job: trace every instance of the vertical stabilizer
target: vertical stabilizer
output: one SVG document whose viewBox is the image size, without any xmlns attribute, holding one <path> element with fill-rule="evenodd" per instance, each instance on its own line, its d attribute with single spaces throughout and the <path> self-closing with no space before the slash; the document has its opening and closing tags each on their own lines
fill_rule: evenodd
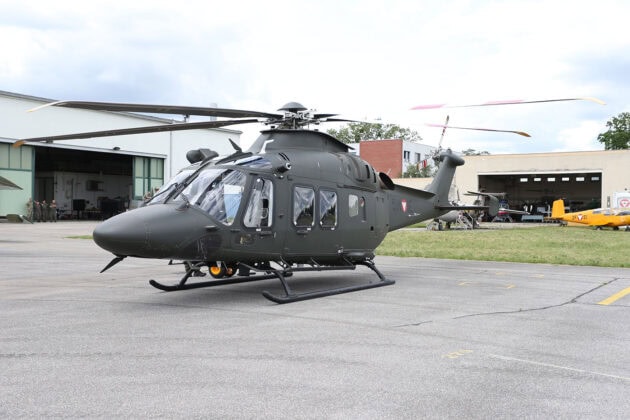
<svg viewBox="0 0 630 420">
<path fill-rule="evenodd" d="M 564 201 L 561 199 L 560 199 L 553 201 L 551 218 L 557 219 L 561 219 L 565 214 L 565 208 Z"/>
<path fill-rule="evenodd" d="M 430 185 L 425 190 L 435 194 L 436 196 L 435 206 L 445 206 L 449 205 L 449 192 L 455 172 L 456 168 L 464 164 L 464 159 L 454 153 L 449 149 L 439 154 L 439 169 Z"/>
</svg>

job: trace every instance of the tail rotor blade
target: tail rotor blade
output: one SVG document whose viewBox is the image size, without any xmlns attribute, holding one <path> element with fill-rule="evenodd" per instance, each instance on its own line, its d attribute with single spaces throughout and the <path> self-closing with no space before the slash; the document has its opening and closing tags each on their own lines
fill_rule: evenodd
<svg viewBox="0 0 630 420">
<path fill-rule="evenodd" d="M 443 128 L 438 146 L 438 150 L 441 150 L 441 148 L 443 140 L 450 117 L 451 116 L 447 115 Z"/>
</svg>

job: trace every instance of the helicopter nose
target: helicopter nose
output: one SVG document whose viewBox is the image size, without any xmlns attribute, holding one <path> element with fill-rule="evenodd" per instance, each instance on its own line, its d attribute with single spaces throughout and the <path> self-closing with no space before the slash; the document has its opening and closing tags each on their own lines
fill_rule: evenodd
<svg viewBox="0 0 630 420">
<path fill-rule="evenodd" d="M 198 212 L 189 209 L 180 210 L 175 206 L 161 204 L 143 207 L 117 215 L 103 222 L 96 227 L 93 233 L 93 239 L 98 246 L 118 256 L 129 256 L 151 258 L 176 258 L 182 242 L 188 240 L 203 226 L 208 224 L 208 219 Z"/>
<path fill-rule="evenodd" d="M 117 255 L 122 256 L 140 255 L 144 253 L 148 247 L 149 235 L 149 230 L 145 219 L 140 208 L 132 211 L 123 213 L 106 220 L 97 226 L 93 233 L 93 240 L 100 247 Z"/>
</svg>

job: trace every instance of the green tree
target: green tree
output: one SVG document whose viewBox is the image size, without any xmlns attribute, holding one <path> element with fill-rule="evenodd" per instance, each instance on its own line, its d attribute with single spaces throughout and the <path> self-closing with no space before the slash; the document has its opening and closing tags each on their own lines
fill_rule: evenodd
<svg viewBox="0 0 630 420">
<path fill-rule="evenodd" d="M 423 168 L 419 168 L 417 164 L 411 163 L 407 165 L 406 171 L 402 175 L 403 178 L 425 178 L 434 176 L 434 171 L 432 166 L 427 166 Z"/>
<path fill-rule="evenodd" d="M 490 153 L 486 151 L 477 151 L 474 149 L 465 149 L 467 150 L 463 150 L 462 153 L 465 156 L 471 156 L 490 155 Z"/>
<path fill-rule="evenodd" d="M 600 133 L 597 140 L 605 145 L 605 150 L 611 150 L 630 149 L 630 112 L 624 112 L 615 117 L 614 117 L 606 123 L 608 130 L 604 133 Z"/>
<path fill-rule="evenodd" d="M 330 129 L 326 132 L 344 143 L 355 143 L 366 140 L 400 139 L 410 141 L 420 141 L 421 137 L 416 131 L 393 124 L 374 123 L 362 122 L 352 122 L 338 129 Z"/>
</svg>

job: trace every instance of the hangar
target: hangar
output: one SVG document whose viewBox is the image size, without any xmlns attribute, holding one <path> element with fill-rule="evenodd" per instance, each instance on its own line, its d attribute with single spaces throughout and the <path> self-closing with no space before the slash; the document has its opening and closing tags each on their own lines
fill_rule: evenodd
<svg viewBox="0 0 630 420">
<path fill-rule="evenodd" d="M 25 214 L 27 199 L 50 202 L 55 198 L 60 216 L 70 218 L 102 218 L 125 209 L 137 207 L 146 193 L 160 186 L 188 164 L 185 155 L 190 149 L 209 148 L 224 156 L 234 151 L 229 139 L 239 144 L 242 131 L 227 129 L 207 129 L 165 132 L 25 145 L 16 149 L 11 145 L 18 139 L 70 133 L 177 123 L 183 121 L 139 114 L 50 107 L 33 112 L 26 112 L 54 100 L 0 91 L 0 175 L 18 185 L 22 189 L 0 190 L 0 216 L 11 214 Z"/>
<path fill-rule="evenodd" d="M 606 207 L 621 207 L 627 202 L 622 199 L 630 189 L 630 150 L 594 151 L 521 154 L 470 156 L 466 156 L 466 164 L 457 169 L 455 182 L 460 191 L 473 191 L 506 192 L 511 208 L 523 209 L 525 205 L 532 214 L 548 215 L 552 202 L 559 198 L 563 198 L 572 211 L 589 208 Z"/>
<path fill-rule="evenodd" d="M 607 207 L 630 207 L 630 150 L 603 150 L 591 151 L 465 156 L 465 164 L 457 169 L 454 180 L 453 200 L 458 200 L 457 191 L 461 201 L 472 204 L 474 197 L 466 198 L 463 194 L 468 191 L 507 192 L 506 206 L 520 210 L 527 206 L 527 210 L 534 215 L 547 216 L 550 212 L 550 206 L 555 199 L 564 198 L 571 211 L 588 208 Z M 424 188 L 431 182 L 431 178 L 396 178 L 395 183 L 416 188 Z M 372 140 L 373 146 L 380 142 Z"/>
</svg>

